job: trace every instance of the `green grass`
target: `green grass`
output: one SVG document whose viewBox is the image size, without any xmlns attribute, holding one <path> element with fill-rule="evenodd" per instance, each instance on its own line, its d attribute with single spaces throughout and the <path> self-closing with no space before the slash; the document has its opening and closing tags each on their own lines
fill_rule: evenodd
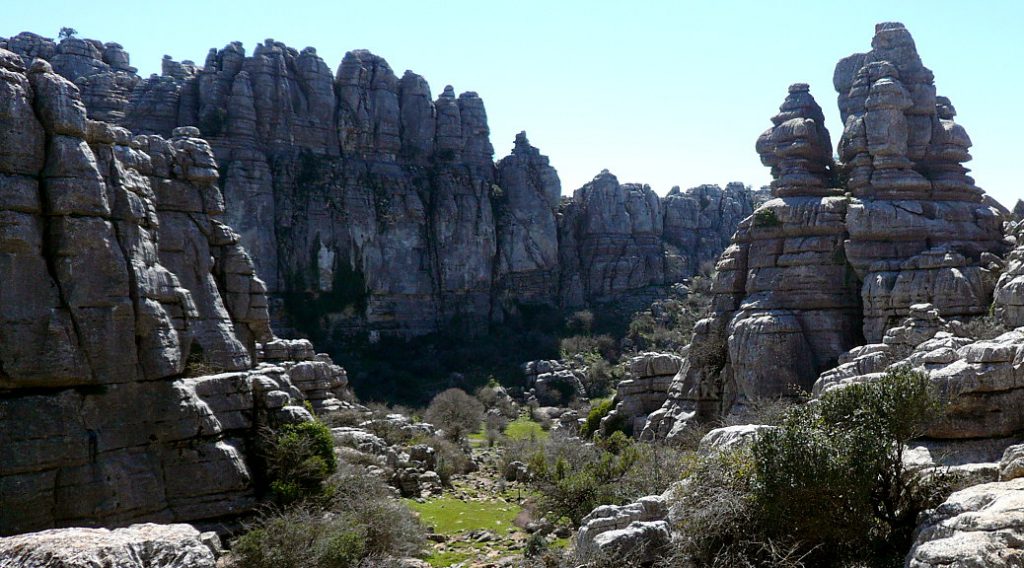
<svg viewBox="0 0 1024 568">
<path fill-rule="evenodd" d="M 513 522 L 522 508 L 513 502 L 505 502 L 497 500 L 473 501 L 462 501 L 452 496 L 445 496 L 423 503 L 419 503 L 413 500 L 405 500 L 406 504 L 420 515 L 421 521 L 428 526 L 432 526 L 437 533 L 447 535 L 455 535 L 475 530 L 490 530 L 503 536 L 515 529 Z M 425 559 L 432 567 L 442 568 L 474 558 L 479 558 L 496 547 L 499 543 L 480 543 L 450 542 L 448 550 L 430 553 Z"/>
<path fill-rule="evenodd" d="M 498 501 L 462 501 L 452 496 L 444 496 L 421 503 L 411 500 L 405 501 L 414 511 L 418 512 L 423 523 L 428 526 L 433 526 L 436 532 L 442 534 L 455 534 L 472 530 L 491 530 L 504 535 L 513 526 L 512 522 L 521 509 L 517 504 Z"/>
<path fill-rule="evenodd" d="M 540 440 L 548 438 L 550 433 L 542 429 L 540 424 L 532 420 L 529 416 L 524 414 L 519 417 L 515 420 L 509 423 L 505 431 L 505 435 L 512 440 L 527 440 L 533 438 Z"/>
</svg>

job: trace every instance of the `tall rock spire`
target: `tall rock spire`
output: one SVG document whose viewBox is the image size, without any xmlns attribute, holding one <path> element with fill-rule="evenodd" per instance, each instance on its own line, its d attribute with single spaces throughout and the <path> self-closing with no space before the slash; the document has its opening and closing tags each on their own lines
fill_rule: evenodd
<svg viewBox="0 0 1024 568">
<path fill-rule="evenodd" d="M 780 108 L 780 112 L 771 119 L 774 126 L 763 133 L 757 140 L 756 148 L 763 164 L 772 169 L 773 181 L 771 185 L 773 196 L 783 197 L 793 195 L 832 195 L 842 191 L 830 188 L 833 164 L 831 138 L 825 126 L 823 112 L 810 93 L 808 84 L 798 83 L 790 86 L 788 94 Z"/>
</svg>

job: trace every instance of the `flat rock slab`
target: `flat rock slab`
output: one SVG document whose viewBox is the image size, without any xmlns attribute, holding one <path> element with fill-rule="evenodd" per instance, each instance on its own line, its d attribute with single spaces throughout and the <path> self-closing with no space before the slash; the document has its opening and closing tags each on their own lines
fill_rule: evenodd
<svg viewBox="0 0 1024 568">
<path fill-rule="evenodd" d="M 216 564 L 215 548 L 219 548 L 219 540 L 211 533 L 201 533 L 191 525 L 185 524 L 166 525 L 147 523 L 114 530 L 87 528 L 56 529 L 24 534 L 0 539 L 0 568 L 97 568 L 106 567 L 129 568 L 214 568 Z"/>
</svg>

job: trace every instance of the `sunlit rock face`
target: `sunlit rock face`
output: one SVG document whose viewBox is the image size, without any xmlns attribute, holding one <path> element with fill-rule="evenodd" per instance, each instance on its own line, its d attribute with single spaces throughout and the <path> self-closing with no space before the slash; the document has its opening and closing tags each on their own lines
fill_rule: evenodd
<svg viewBox="0 0 1024 568">
<path fill-rule="evenodd" d="M 738 184 L 676 191 L 662 201 L 648 189 L 617 183 L 582 192 L 588 202 L 561 207 L 558 173 L 522 133 L 517 137 L 511 154 L 495 164 L 483 100 L 475 92 L 458 93 L 447 85 L 436 98 L 424 78 L 408 70 L 399 77 L 383 58 L 362 49 L 347 53 L 333 72 L 312 47 L 300 51 L 269 39 L 248 53 L 239 42 L 211 51 L 202 65 L 164 57 L 161 75 L 141 79 L 128 64 L 128 55 L 119 45 L 72 38 L 57 42 L 27 32 L 0 42 L 29 62 L 34 56 L 51 61 L 56 71 L 78 84 L 90 118 L 124 126 L 136 134 L 153 134 L 168 138 L 178 126 L 197 126 L 215 154 L 227 221 L 237 231 L 266 287 L 275 323 L 298 330 L 328 345 L 353 334 L 413 336 L 444 330 L 477 334 L 530 306 L 575 308 L 596 303 L 656 296 L 658 287 L 690 277 L 722 251 L 739 222 L 753 211 L 752 193 Z M 624 254 L 611 250 L 629 241 Z"/>
<path fill-rule="evenodd" d="M 271 331 L 266 290 L 237 234 L 221 221 L 224 205 L 212 150 L 195 128 L 175 128 L 168 139 L 154 135 L 133 136 L 127 129 L 89 118 L 81 90 L 40 58 L 26 67 L 23 58 L 0 47 L 0 269 L 0 501 L 0 535 L 68 525 L 121 525 L 140 520 L 195 521 L 229 518 L 252 509 L 257 501 L 249 447 L 259 425 L 304 417 L 305 409 L 284 406 L 307 399 L 320 407 L 336 404 L 346 385 L 344 370 L 315 355 L 309 343 L 278 340 Z M 82 69 L 81 53 L 56 49 L 70 55 L 63 64 Z"/>
<path fill-rule="evenodd" d="M 928 304 L 940 318 L 964 318 L 988 314 L 1008 245 L 1002 234 L 1006 211 L 990 203 L 961 164 L 969 160 L 970 138 L 953 120 L 955 112 L 948 98 L 936 96 L 933 75 L 922 63 L 911 36 L 901 23 L 878 24 L 870 52 L 849 56 L 838 63 L 833 78 L 845 127 L 838 146 L 839 163 L 833 163 L 830 137 L 823 124 L 823 114 L 804 83 L 792 85 L 771 127 L 757 139 L 756 149 L 763 163 L 772 169 L 772 198 L 743 223 L 719 261 L 712 316 L 697 326 L 687 360 L 672 387 L 656 428 L 666 436 L 693 418 L 706 419 L 743 410 L 746 404 L 758 398 L 784 396 L 796 389 L 809 390 L 822 373 L 835 367 L 852 347 L 879 342 L 920 304 Z M 999 280 L 1000 316 L 1010 323 L 1019 319 L 1015 265 L 1011 255 L 1012 270 Z"/>
</svg>

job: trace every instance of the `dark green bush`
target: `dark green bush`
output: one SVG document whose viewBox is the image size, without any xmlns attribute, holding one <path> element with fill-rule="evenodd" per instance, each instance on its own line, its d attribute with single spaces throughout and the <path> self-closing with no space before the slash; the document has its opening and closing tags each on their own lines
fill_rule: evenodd
<svg viewBox="0 0 1024 568">
<path fill-rule="evenodd" d="M 601 430 L 601 420 L 611 412 L 615 404 L 613 399 L 606 399 L 601 401 L 590 410 L 584 423 L 580 429 L 580 435 L 585 438 L 589 438 Z"/>
<path fill-rule="evenodd" d="M 578 439 L 554 437 L 542 443 L 529 459 L 530 487 L 538 493 L 538 506 L 546 511 L 554 514 L 556 518 L 564 517 L 578 527 L 582 518 L 600 505 L 624 503 L 622 496 L 617 493 L 616 486 L 633 465 L 638 456 L 632 447 L 625 447 L 617 455 L 597 447 L 580 444 Z"/>
<path fill-rule="evenodd" d="M 262 437 L 263 455 L 270 488 L 277 502 L 283 504 L 295 502 L 306 498 L 318 496 L 322 491 L 324 482 L 336 469 L 337 465 L 334 453 L 333 439 L 329 428 L 317 419 L 309 422 L 285 425 L 277 430 L 265 430 Z"/>
<path fill-rule="evenodd" d="M 354 568 L 365 555 L 365 530 L 348 515 L 326 516 L 318 510 L 297 507 L 278 515 L 264 519 L 258 527 L 245 534 L 235 541 L 232 550 L 237 559 L 236 566 L 247 568 L 306 568 L 312 566 L 327 568 Z"/>
<path fill-rule="evenodd" d="M 380 477 L 369 474 L 365 468 L 342 462 L 325 484 L 319 499 L 310 500 L 264 517 L 248 532 L 235 541 L 232 549 L 236 557 L 235 566 L 239 568 L 305 568 L 309 567 L 352 568 L 359 566 L 385 566 L 392 557 L 414 556 L 422 551 L 426 533 L 414 513 L 399 500 L 392 498 L 388 487 Z"/>
<path fill-rule="evenodd" d="M 925 375 L 904 369 L 890 372 L 878 380 L 829 391 L 816 404 L 799 406 L 788 411 L 780 427 L 763 433 L 752 447 L 756 469 L 754 492 L 763 516 L 768 537 L 788 538 L 802 545 L 809 558 L 821 563 L 842 559 L 886 563 L 906 553 L 918 513 L 942 501 L 949 489 L 949 478 L 904 471 L 902 460 L 905 442 L 923 434 L 927 425 L 938 416 L 940 405 Z"/>
<path fill-rule="evenodd" d="M 776 212 L 772 209 L 761 208 L 754 212 L 753 219 L 753 226 L 758 227 L 774 227 L 779 226 L 783 223 L 778 219 Z"/>
</svg>

